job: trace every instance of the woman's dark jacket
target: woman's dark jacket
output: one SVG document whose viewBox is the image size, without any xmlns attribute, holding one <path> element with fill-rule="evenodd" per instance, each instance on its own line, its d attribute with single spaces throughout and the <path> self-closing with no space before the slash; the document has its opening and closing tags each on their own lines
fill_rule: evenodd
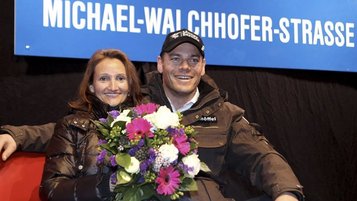
<svg viewBox="0 0 357 201">
<path fill-rule="evenodd" d="M 92 121 L 102 117 L 105 118 L 109 107 L 97 99 L 93 98 L 94 102 L 94 108 L 92 113 L 76 110 L 58 121 L 55 128 L 54 134 L 50 141 L 49 145 L 46 151 L 46 158 L 44 170 L 40 188 L 41 197 L 46 200 L 71 201 L 86 200 L 84 201 L 99 200 L 107 200 L 111 197 L 111 193 L 109 189 L 109 181 L 110 173 L 108 168 L 98 168 L 97 162 L 98 150 L 98 138 L 99 134 L 96 127 Z"/>
</svg>

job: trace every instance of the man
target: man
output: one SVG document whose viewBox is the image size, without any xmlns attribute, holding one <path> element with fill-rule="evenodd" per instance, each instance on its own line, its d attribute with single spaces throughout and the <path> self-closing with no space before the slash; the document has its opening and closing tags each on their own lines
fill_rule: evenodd
<svg viewBox="0 0 357 201">
<path fill-rule="evenodd" d="M 211 170 L 210 174 L 201 175 L 197 178 L 199 191 L 191 194 L 192 200 L 224 200 L 228 198 L 234 198 L 238 201 L 250 199 L 257 200 L 294 201 L 303 200 L 302 187 L 284 158 L 271 146 L 266 138 L 251 124 L 243 116 L 244 110 L 228 102 L 226 92 L 220 90 L 212 79 L 205 75 L 205 63 L 204 44 L 199 36 L 188 30 L 184 29 L 168 34 L 163 44 L 161 53 L 157 60 L 157 72 L 149 73 L 147 86 L 143 87 L 143 92 L 149 101 L 162 105 L 166 105 L 174 111 L 180 111 L 183 115 L 183 124 L 193 126 L 198 133 L 197 138 L 199 145 L 199 153 L 201 160 L 205 162 Z M 43 151 L 53 129 L 54 124 L 45 124 L 47 125 L 30 127 L 26 126 L 20 127 L 4 126 L 3 131 L 12 135 L 0 135 L 0 150 L 4 149 L 3 160 L 7 158 L 16 148 L 29 151 Z"/>
</svg>

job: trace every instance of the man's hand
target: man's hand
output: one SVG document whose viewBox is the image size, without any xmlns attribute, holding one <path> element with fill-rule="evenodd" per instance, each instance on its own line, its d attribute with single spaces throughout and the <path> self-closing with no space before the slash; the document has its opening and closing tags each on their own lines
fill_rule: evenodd
<svg viewBox="0 0 357 201">
<path fill-rule="evenodd" d="M 16 143 L 12 136 L 8 134 L 0 134 L 0 151 L 1 157 L 3 161 L 6 161 L 9 156 L 16 151 L 17 147 Z M 2 155 L 1 153 L 2 151 Z"/>
<path fill-rule="evenodd" d="M 275 201 L 298 201 L 298 200 L 294 194 L 287 192 L 286 192 L 282 194 L 275 199 Z"/>
</svg>

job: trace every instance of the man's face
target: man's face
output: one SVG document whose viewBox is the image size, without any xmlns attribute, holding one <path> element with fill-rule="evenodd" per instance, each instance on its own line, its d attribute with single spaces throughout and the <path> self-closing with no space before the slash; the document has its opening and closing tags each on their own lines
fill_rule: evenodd
<svg viewBox="0 0 357 201">
<path fill-rule="evenodd" d="M 179 97 L 183 96 L 192 98 L 196 91 L 196 88 L 200 81 L 201 76 L 205 74 L 205 60 L 200 53 L 196 46 L 195 46 L 190 43 L 183 43 L 178 46 L 169 53 L 164 53 L 162 57 L 158 57 L 158 71 L 162 73 L 163 79 L 163 84 L 165 91 L 166 95 L 171 96 Z"/>
</svg>

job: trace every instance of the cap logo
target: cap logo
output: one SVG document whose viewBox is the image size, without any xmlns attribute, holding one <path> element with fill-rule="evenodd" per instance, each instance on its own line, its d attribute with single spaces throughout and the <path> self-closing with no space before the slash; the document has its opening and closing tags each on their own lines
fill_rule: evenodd
<svg viewBox="0 0 357 201">
<path fill-rule="evenodd" d="M 172 34 L 171 38 L 174 39 L 178 38 L 179 37 L 185 37 L 183 36 L 189 37 L 195 40 L 199 43 L 200 43 L 200 42 L 199 38 L 195 35 L 186 30 L 183 30 L 183 31 L 175 33 L 176 34 Z"/>
<path fill-rule="evenodd" d="M 183 43 L 190 43 L 195 46 L 197 47 L 203 57 L 204 57 L 204 45 L 202 40 L 199 36 L 192 32 L 186 29 L 182 29 L 184 30 L 179 30 L 175 32 L 169 33 L 166 37 L 164 42 L 162 46 L 162 49 L 160 55 L 164 52 L 169 52 L 171 51 L 179 45 Z"/>
</svg>

